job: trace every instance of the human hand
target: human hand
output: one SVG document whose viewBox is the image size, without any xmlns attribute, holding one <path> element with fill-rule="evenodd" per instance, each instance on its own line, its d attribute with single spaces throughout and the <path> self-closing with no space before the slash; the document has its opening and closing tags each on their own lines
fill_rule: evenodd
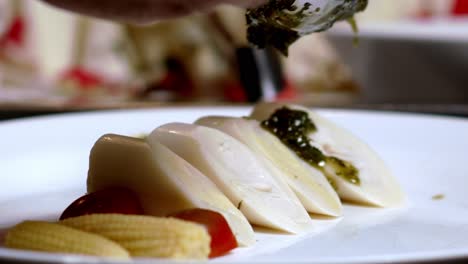
<svg viewBox="0 0 468 264">
<path fill-rule="evenodd" d="M 42 0 L 57 7 L 87 15 L 124 22 L 143 23 L 149 23 L 158 20 L 176 17 L 186 15 L 198 11 L 206 11 L 219 4 L 229 4 L 244 7 L 255 7 L 267 1 L 265 0 L 97 0 Z"/>
</svg>

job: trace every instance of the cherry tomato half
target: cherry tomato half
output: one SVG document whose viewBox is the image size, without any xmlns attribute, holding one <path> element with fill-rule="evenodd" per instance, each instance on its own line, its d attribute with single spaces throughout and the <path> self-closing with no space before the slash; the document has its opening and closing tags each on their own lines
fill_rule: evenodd
<svg viewBox="0 0 468 264">
<path fill-rule="evenodd" d="M 222 214 L 213 211 L 202 209 L 192 209 L 180 212 L 170 215 L 172 217 L 180 219 L 198 223 L 204 225 L 207 229 L 211 237 L 211 245 L 210 243 L 211 251 L 209 257 L 211 258 L 223 255 L 230 251 L 238 246 L 237 241 L 231 229 Z"/>
<path fill-rule="evenodd" d="M 131 214 L 144 214 L 143 210 L 137 195 L 133 192 L 125 188 L 117 187 L 111 187 L 84 195 L 76 200 L 65 209 L 60 218 L 62 220 L 67 218 L 80 216 L 89 214 L 106 213 Z"/>
</svg>

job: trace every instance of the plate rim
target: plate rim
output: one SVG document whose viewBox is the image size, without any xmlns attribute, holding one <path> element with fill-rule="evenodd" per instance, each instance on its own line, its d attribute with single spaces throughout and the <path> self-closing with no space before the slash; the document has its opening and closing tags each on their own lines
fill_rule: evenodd
<svg viewBox="0 0 468 264">
<path fill-rule="evenodd" d="M 143 113 L 163 111 L 177 111 L 200 110 L 211 109 L 242 110 L 251 110 L 255 105 L 230 105 L 224 106 L 220 105 L 186 106 L 163 106 L 143 108 L 119 109 L 104 109 L 70 112 L 50 113 L 39 115 L 2 120 L 0 120 L 0 130 L 4 126 L 11 126 L 17 124 L 22 124 L 30 122 L 50 121 L 60 121 L 60 119 L 73 118 L 82 118 L 88 116 L 113 115 L 133 113 Z M 322 107 L 306 106 L 308 109 L 319 112 L 321 114 L 351 114 L 374 115 L 381 115 L 395 117 L 411 118 L 430 119 L 434 119 L 442 121 L 468 122 L 468 117 L 441 114 L 435 113 L 417 112 L 397 110 L 381 109 L 366 109 L 339 107 Z M 287 101 L 285 104 L 289 104 Z"/>
</svg>

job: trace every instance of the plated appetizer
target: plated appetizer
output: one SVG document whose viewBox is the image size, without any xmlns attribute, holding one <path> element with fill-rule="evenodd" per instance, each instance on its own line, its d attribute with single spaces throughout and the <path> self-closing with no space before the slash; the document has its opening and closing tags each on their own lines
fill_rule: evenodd
<svg viewBox="0 0 468 264">
<path fill-rule="evenodd" d="M 252 224 L 268 227 L 292 233 L 300 233 L 310 227 L 310 218 L 303 206 L 288 186 L 280 171 L 269 163 L 265 158 L 257 156 L 246 146 L 231 136 L 211 128 L 190 124 L 172 123 L 160 127 L 153 131 L 147 138 L 151 145 L 160 142 L 191 163 L 213 181 L 242 212 Z"/>
<path fill-rule="evenodd" d="M 88 192 L 93 192 L 111 187 L 120 186 L 130 189 L 137 195 L 146 214 L 157 216 L 167 216 L 187 209 L 200 208 L 218 212 L 224 216 L 230 225 L 240 245 L 248 246 L 254 244 L 254 231 L 244 216 L 209 179 L 189 163 L 161 144 L 157 142 L 135 138 L 116 135 L 104 135 L 95 144 L 91 151 L 87 184 Z"/>
<path fill-rule="evenodd" d="M 313 213 L 334 216 L 341 216 L 342 205 L 339 198 L 335 191 L 324 175 L 316 168 L 310 165 L 299 157 L 276 137 L 268 131 L 261 127 L 260 123 L 255 120 L 245 118 L 212 116 L 201 118 L 194 123 L 214 128 L 226 133 L 239 140 L 252 150 L 256 155 L 266 157 L 271 165 L 276 167 L 281 170 L 284 178 L 300 200 L 307 211 Z"/>
<path fill-rule="evenodd" d="M 366 204 L 383 207 L 400 206 L 404 201 L 405 197 L 402 190 L 397 181 L 383 161 L 368 145 L 349 132 L 323 117 L 304 107 L 277 103 L 264 103 L 256 105 L 250 117 L 262 122 L 263 127 L 282 139 L 289 146 L 293 149 L 305 160 L 313 166 L 320 169 L 332 182 L 336 187 L 336 191 L 343 200 Z M 298 132 L 303 137 L 299 143 L 295 144 L 296 139 L 284 135 L 290 135 L 288 129 L 294 126 L 296 122 L 305 124 L 304 131 Z"/>
<path fill-rule="evenodd" d="M 201 117 L 194 124 L 180 123 L 169 123 L 156 128 L 144 138 L 107 134 L 98 139 L 91 150 L 87 180 L 87 194 L 73 202 L 55 222 L 25 221 L 10 229 L 5 240 L 5 246 L 17 249 L 86 255 L 122 259 L 138 257 L 189 259 L 206 259 L 228 254 L 237 247 L 254 247 L 256 238 L 254 227 L 261 226 L 291 235 L 300 234 L 315 229 L 310 213 L 336 217 L 342 216 L 342 201 L 381 207 L 401 206 L 406 199 L 398 183 L 384 163 L 370 147 L 347 131 L 308 109 L 300 106 L 275 103 L 265 103 L 256 105 L 250 117 L 227 117 L 217 116 Z"/>
</svg>

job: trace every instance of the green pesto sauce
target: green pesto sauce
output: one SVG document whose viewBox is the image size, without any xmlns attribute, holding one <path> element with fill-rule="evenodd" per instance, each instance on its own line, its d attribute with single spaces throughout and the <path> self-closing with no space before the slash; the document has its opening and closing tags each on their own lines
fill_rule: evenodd
<svg viewBox="0 0 468 264">
<path fill-rule="evenodd" d="M 358 31 L 359 31 L 355 17 L 354 16 L 348 19 L 347 20 L 347 21 L 351 27 L 352 30 L 354 34 L 353 39 L 353 44 L 354 46 L 358 46 L 359 44 L 359 40 Z"/>
<path fill-rule="evenodd" d="M 310 8 L 310 4 L 306 4 L 299 10 L 294 4 L 295 0 L 271 0 L 268 4 L 255 9 L 248 10 L 246 14 L 246 18 L 248 26 L 247 31 L 247 38 L 249 42 L 260 48 L 264 48 L 271 45 L 285 55 L 287 55 L 289 46 L 301 37 L 295 29 L 302 23 L 305 16 L 304 12 Z M 295 12 L 291 13 L 283 12 L 283 10 L 290 12 Z"/>
<path fill-rule="evenodd" d="M 443 194 L 436 194 L 438 195 L 434 195 L 432 198 L 432 200 L 437 201 L 439 201 L 445 199 L 445 195 Z"/>
<path fill-rule="evenodd" d="M 334 171 L 336 175 L 353 184 L 360 185 L 359 171 L 351 163 L 332 156 L 327 156 L 320 150 L 311 144 L 308 135 L 317 131 L 317 127 L 309 117 L 306 111 L 292 110 L 286 107 L 283 107 L 274 112 L 269 119 L 261 122 L 261 126 L 270 132 L 283 142 L 286 146 L 296 153 L 300 158 L 314 167 L 320 170 L 328 177 L 326 168 L 330 168 Z M 327 178 L 336 190 L 336 184 L 332 179 Z"/>
<path fill-rule="evenodd" d="M 247 38 L 250 43 L 260 48 L 271 46 L 277 49 L 285 55 L 287 55 L 289 46 L 302 36 L 315 32 L 320 32 L 329 29 L 337 21 L 351 19 L 356 12 L 360 12 L 366 8 L 368 0 L 336 0 L 327 4 L 325 10 L 318 7 L 313 6 L 313 1 L 306 1 L 300 7 L 297 0 L 269 0 L 268 3 L 257 8 L 247 10 L 246 17 L 248 27 L 247 30 Z"/>
</svg>

